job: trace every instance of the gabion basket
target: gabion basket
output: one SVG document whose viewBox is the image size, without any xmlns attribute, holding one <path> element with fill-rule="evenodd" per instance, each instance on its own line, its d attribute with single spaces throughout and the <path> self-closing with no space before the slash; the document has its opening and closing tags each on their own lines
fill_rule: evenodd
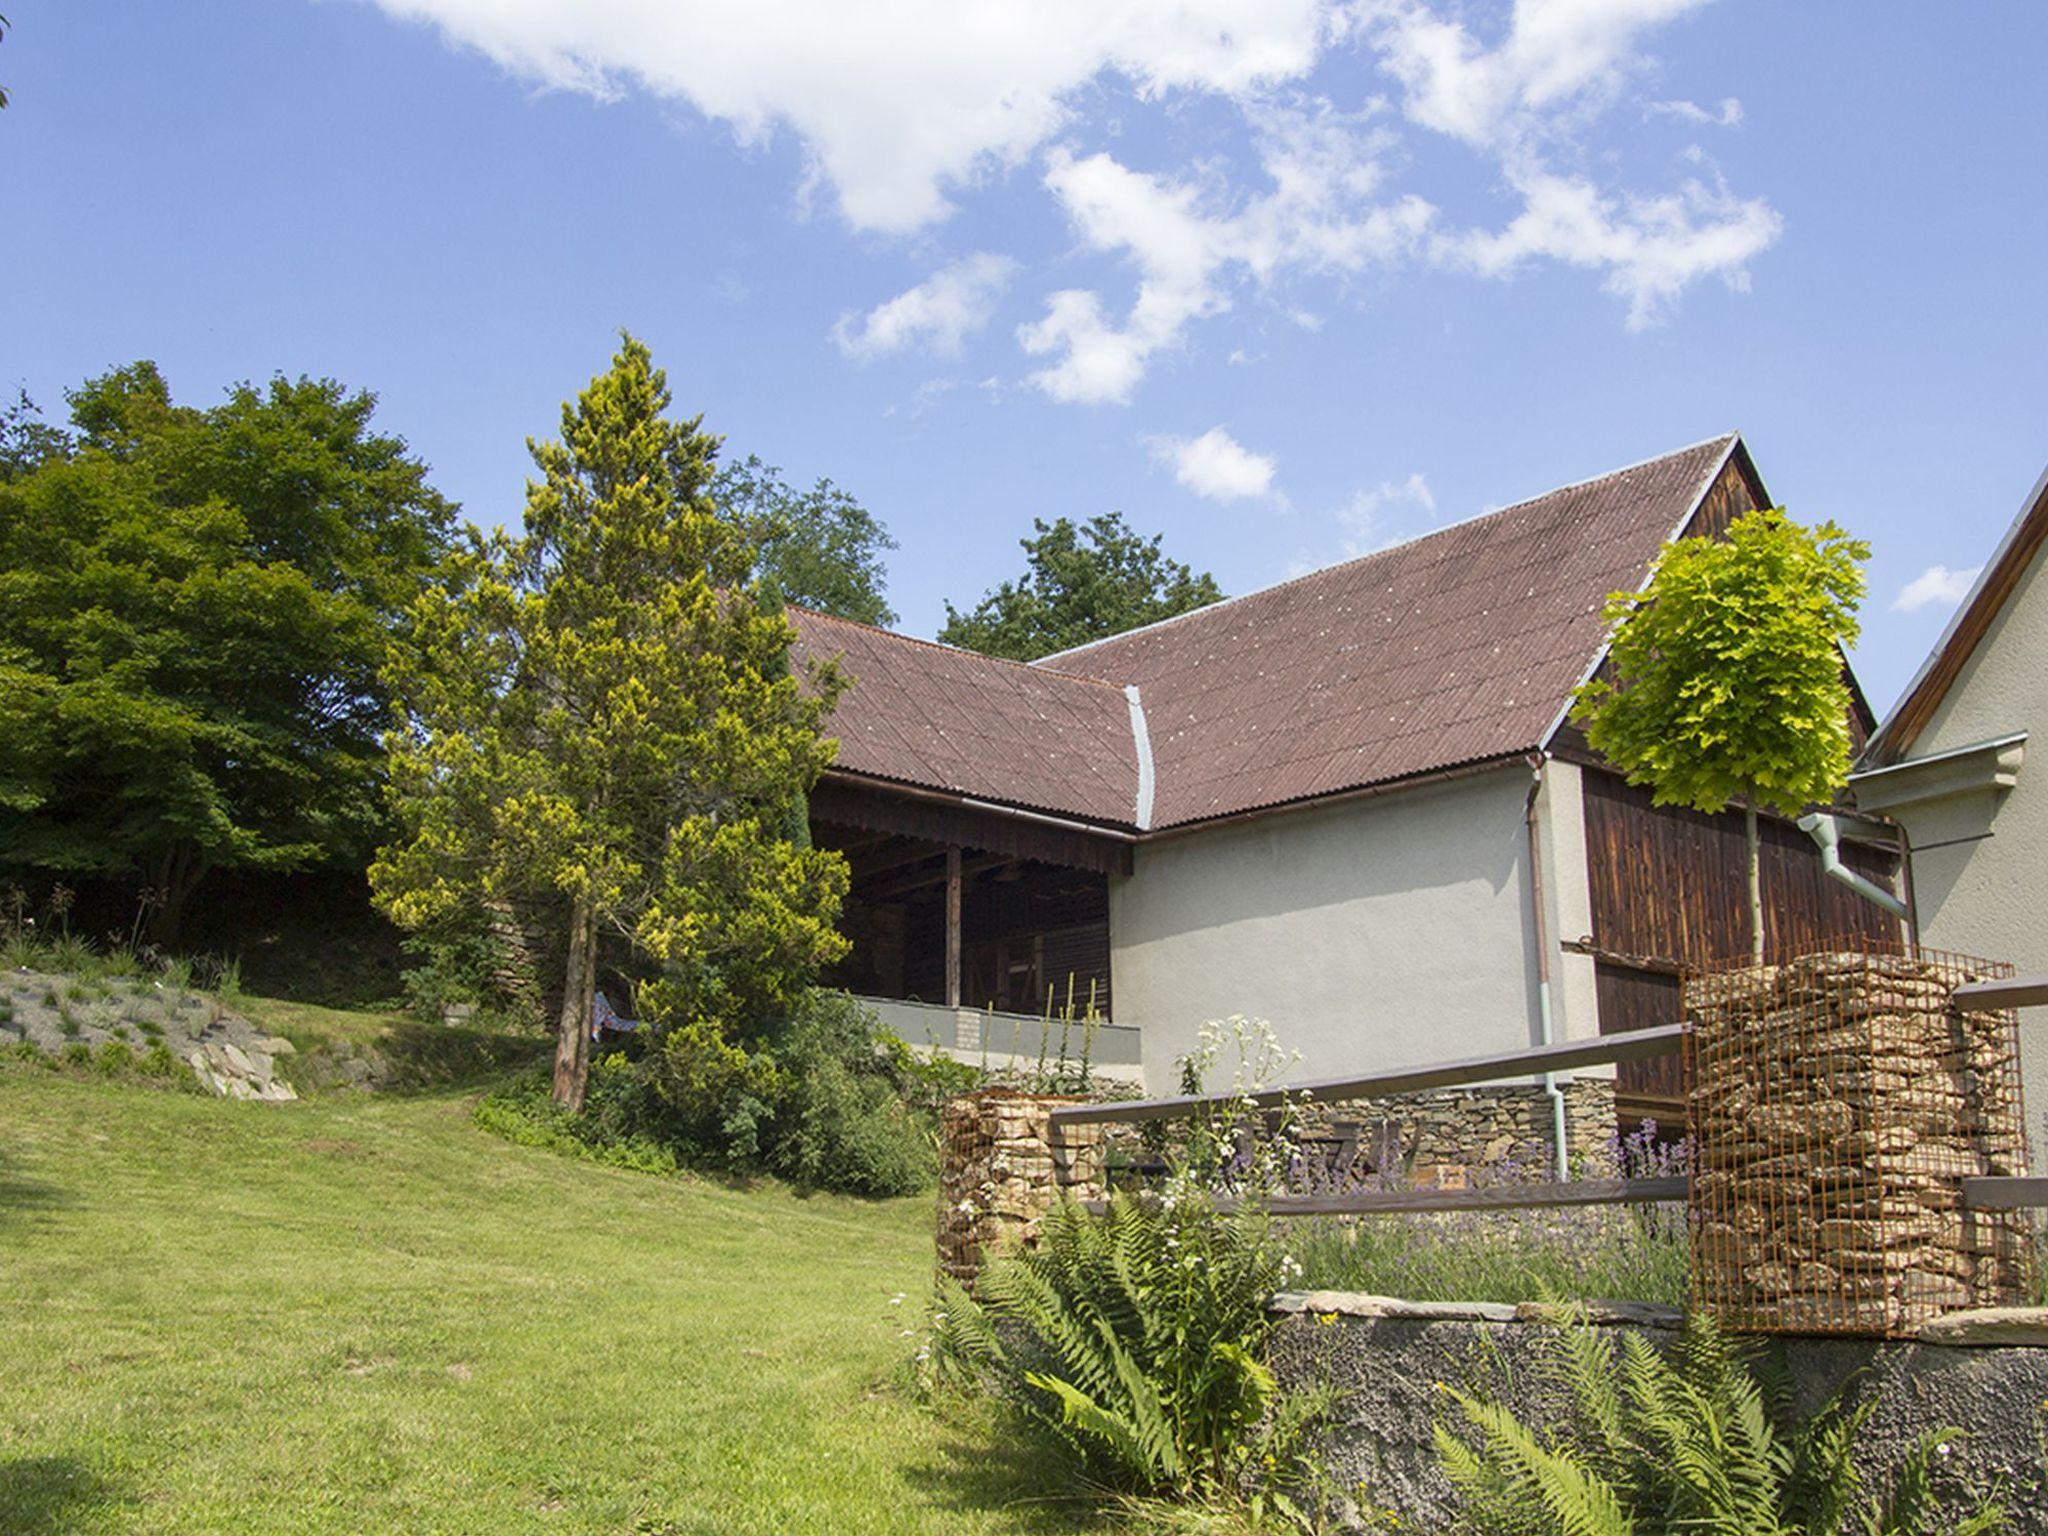
<svg viewBox="0 0 2048 1536">
<path fill-rule="evenodd" d="M 1964 1208 L 1962 1179 L 2024 1172 L 2025 1149 L 2015 1012 L 1958 1009 L 1952 995 L 1963 982 L 2010 976 L 2010 965 L 1854 939 L 1758 965 L 1748 957 L 1700 968 L 1685 977 L 1689 1103 L 1699 1151 L 1691 1198 L 1693 1301 L 1698 1310 L 1735 1331 L 1904 1337 L 1948 1310 L 2018 1303 L 2027 1295 L 2032 1252 L 2020 1214 Z"/>
</svg>

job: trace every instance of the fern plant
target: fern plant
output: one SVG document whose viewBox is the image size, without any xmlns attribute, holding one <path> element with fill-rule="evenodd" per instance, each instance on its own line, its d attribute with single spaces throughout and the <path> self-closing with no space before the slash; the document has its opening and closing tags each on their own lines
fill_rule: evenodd
<svg viewBox="0 0 2048 1536">
<path fill-rule="evenodd" d="M 2006 1528 L 2001 1509 L 1989 1502 L 1951 1526 L 1942 1526 L 1933 1466 L 1955 1431 L 1934 1432 L 1917 1443 L 1882 1498 L 1867 1489 L 1851 1455 L 1874 1404 L 1846 1409 L 1838 1399 L 1803 1420 L 1792 1412 L 1787 1386 L 1760 1382 L 1745 1349 L 1697 1319 L 1667 1355 L 1632 1331 L 1619 1341 L 1583 1325 L 1565 1330 L 1549 1370 L 1574 1410 L 1548 1431 L 1531 1428 L 1503 1406 L 1470 1393 L 1453 1391 L 1464 1422 L 1456 1429 L 1440 1423 L 1434 1431 L 1443 1468 L 1462 1499 L 1465 1529 L 1477 1536 L 1816 1536 L 1984 1536 Z"/>
<path fill-rule="evenodd" d="M 1265 1304 L 1281 1282 L 1283 1260 L 1262 1219 L 1251 1215 L 1220 1217 L 1204 1202 L 1182 1198 L 1167 1204 L 1120 1195 L 1100 1217 L 1066 1202 L 1044 1218 L 1037 1246 L 996 1261 L 981 1277 L 979 1300 L 946 1282 L 935 1314 L 934 1353 L 954 1370 L 975 1376 L 1071 1446 L 1089 1470 L 1109 1482 L 1139 1491 L 1182 1494 L 1231 1487 L 1248 1464 L 1271 1449 L 1273 1428 L 1294 1423 L 1291 1414 L 1272 1415 L 1277 1389 L 1261 1355 L 1271 1326 Z"/>
</svg>

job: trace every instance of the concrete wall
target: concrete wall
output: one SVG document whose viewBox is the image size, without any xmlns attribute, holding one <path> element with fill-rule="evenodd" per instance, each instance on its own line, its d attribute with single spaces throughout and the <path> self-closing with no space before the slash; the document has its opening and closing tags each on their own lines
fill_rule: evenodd
<svg viewBox="0 0 2048 1536">
<path fill-rule="evenodd" d="M 1095 1076 L 1120 1082 L 1135 1081 L 1140 1074 L 1140 1038 L 1138 1030 L 1125 1023 L 1098 1022 L 1090 1040 L 1082 1024 L 1067 1025 L 1039 1016 L 929 1004 L 916 1001 L 863 997 L 858 1000 L 910 1046 L 1004 1074 L 1029 1073 L 1040 1065 L 1055 1067 L 1063 1047 L 1070 1065 L 1077 1065 L 1084 1054 Z"/>
<path fill-rule="evenodd" d="M 1111 926 L 1118 1023 L 1139 1026 L 1147 1089 L 1173 1092 L 1176 1058 L 1190 1050 L 1202 1022 L 1238 1013 L 1269 1019 L 1284 1046 L 1303 1054 L 1295 1077 L 1331 1076 L 1529 1046 L 1538 1039 L 1525 811 L 1531 771 L 1518 764 L 1469 778 L 1252 820 L 1142 844 L 1131 875 L 1111 881 Z M 1570 859 L 1568 830 L 1556 840 L 1559 860 Z M 1583 840 L 1575 867 L 1583 884 Z"/>
<path fill-rule="evenodd" d="M 1458 1503 L 1440 1468 L 1431 1433 L 1435 1422 L 1458 1423 L 1457 1407 L 1438 1384 L 1475 1388 L 1511 1407 L 1525 1422 L 1556 1423 L 1567 1404 L 1546 1368 L 1560 1342 L 1556 1327 L 1532 1320 L 1555 1308 L 1416 1303 L 1324 1292 L 1275 1299 L 1284 1316 L 1272 1342 L 1272 1366 L 1285 1389 L 1330 1385 L 1340 1395 L 1321 1448 L 1327 1468 L 1347 1497 L 1346 1524 L 1376 1531 L 1394 1528 L 1434 1532 L 1454 1528 Z M 2048 1347 L 1966 1347 L 1794 1338 L 1768 1346 L 1789 1375 L 1798 1411 L 1811 1413 L 1836 1392 L 1877 1405 L 1858 1439 L 1855 1460 L 1873 1491 L 1885 1489 L 1915 1439 L 1931 1430 L 1953 1426 L 1968 1432 L 1944 1463 L 1943 1502 L 1951 1519 L 1981 1506 L 1967 1487 L 2001 1487 L 2014 1536 L 2048 1536 L 2048 1500 L 2036 1437 L 2041 1404 L 2048 1399 Z M 1602 1310 L 1603 1330 L 1635 1326 L 1624 1318 L 1654 1316 L 1656 1309 L 1620 1308 Z M 1643 1329 L 1660 1346 L 1676 1337 L 1675 1314 Z"/>
<path fill-rule="evenodd" d="M 2014 786 L 1885 807 L 1906 829 L 1911 843 L 1913 889 L 1923 942 L 1933 947 L 2011 962 L 2023 973 L 2048 973 L 2048 560 L 2038 554 L 1911 751 L 1908 762 L 2023 731 L 2031 733 Z M 2024 1087 L 2037 1154 L 2043 1150 L 2043 1116 L 2048 1110 L 2048 1009 L 2030 1009 L 2021 1014 Z"/>
</svg>

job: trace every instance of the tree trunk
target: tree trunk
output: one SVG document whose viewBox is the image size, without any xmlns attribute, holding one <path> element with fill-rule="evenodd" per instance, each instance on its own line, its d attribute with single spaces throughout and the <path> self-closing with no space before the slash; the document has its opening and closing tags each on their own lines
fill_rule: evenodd
<svg viewBox="0 0 2048 1536">
<path fill-rule="evenodd" d="M 571 907 L 565 989 L 559 1020 L 551 1098 L 573 1111 L 580 1109 L 586 1090 L 596 971 L 596 916 L 587 898 L 579 897 Z"/>
<path fill-rule="evenodd" d="M 1754 964 L 1760 966 L 1764 963 L 1765 943 L 1763 908 L 1761 896 L 1759 823 L 1753 797 L 1747 797 L 1744 810 L 1747 858 L 1747 893 L 1751 940 L 1751 956 Z"/>
<path fill-rule="evenodd" d="M 152 874 L 154 887 L 160 899 L 149 914 L 146 929 L 149 942 L 166 954 L 173 952 L 182 938 L 184 917 L 189 899 L 211 869 L 210 861 L 194 847 L 181 844 L 165 850 L 157 859 Z"/>
</svg>

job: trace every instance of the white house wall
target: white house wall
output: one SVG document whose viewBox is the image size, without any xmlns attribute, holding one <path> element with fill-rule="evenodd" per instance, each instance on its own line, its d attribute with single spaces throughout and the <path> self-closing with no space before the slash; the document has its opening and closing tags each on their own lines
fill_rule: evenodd
<svg viewBox="0 0 2048 1536">
<path fill-rule="evenodd" d="M 1891 809 L 1911 837 L 1913 887 L 1922 941 L 1930 946 L 2014 963 L 2022 973 L 2048 972 L 2048 575 L 2038 554 L 1922 732 L 1907 762 L 2018 732 L 2030 733 L 2016 784 L 2008 790 Z M 2021 1014 L 2024 1088 L 2037 1149 L 2043 1149 L 2043 1117 L 2048 1111 L 2048 1009 L 2030 1009 Z"/>
<path fill-rule="evenodd" d="M 1327 1076 L 1528 1046 L 1536 1036 L 1525 813 L 1531 770 L 1519 764 L 1470 778 L 1250 820 L 1145 843 L 1137 849 L 1134 873 L 1111 881 L 1111 924 L 1117 1020 L 1140 1027 L 1145 1080 L 1152 1092 L 1174 1091 L 1177 1058 L 1191 1050 L 1202 1022 L 1239 1013 L 1270 1020 L 1284 1046 L 1302 1053 L 1297 1077 Z"/>
</svg>

